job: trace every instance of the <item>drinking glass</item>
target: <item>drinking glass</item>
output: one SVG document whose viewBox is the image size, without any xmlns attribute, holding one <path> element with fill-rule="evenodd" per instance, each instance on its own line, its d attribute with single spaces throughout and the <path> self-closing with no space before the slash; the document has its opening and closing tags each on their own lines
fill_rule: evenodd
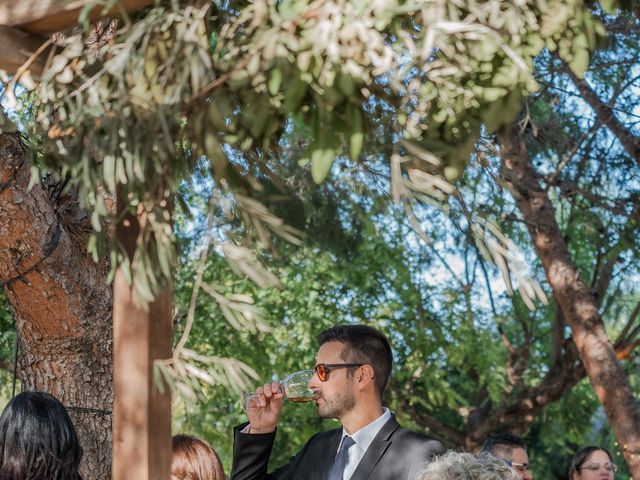
<svg viewBox="0 0 640 480">
<path fill-rule="evenodd" d="M 280 393 L 283 393 L 285 398 L 290 401 L 297 403 L 312 402 L 317 398 L 317 394 L 309 388 L 309 382 L 315 373 L 314 370 L 302 370 L 290 374 L 280 381 Z M 248 401 L 260 398 L 258 394 L 246 392 L 243 395 L 243 402 L 245 410 L 248 408 Z"/>
</svg>

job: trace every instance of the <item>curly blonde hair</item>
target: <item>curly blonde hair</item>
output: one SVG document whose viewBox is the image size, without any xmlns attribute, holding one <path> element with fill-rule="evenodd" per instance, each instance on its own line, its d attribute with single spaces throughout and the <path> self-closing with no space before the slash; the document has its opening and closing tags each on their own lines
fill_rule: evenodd
<svg viewBox="0 0 640 480">
<path fill-rule="evenodd" d="M 418 474 L 416 480 L 518 480 L 517 474 L 503 461 L 487 453 L 482 453 L 477 456 L 470 453 L 458 452 L 451 451 L 438 458 L 429 464 L 423 471 Z"/>
</svg>

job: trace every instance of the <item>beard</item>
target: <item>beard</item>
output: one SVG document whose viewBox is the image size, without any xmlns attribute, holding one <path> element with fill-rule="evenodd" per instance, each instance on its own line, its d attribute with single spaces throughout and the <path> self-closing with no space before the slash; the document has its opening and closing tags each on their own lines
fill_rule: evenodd
<svg viewBox="0 0 640 480">
<path fill-rule="evenodd" d="M 355 398 L 352 392 L 348 390 L 346 390 L 337 394 L 331 398 L 322 397 L 324 401 L 324 405 L 317 405 L 317 414 L 322 418 L 332 418 L 339 419 L 355 407 Z"/>
</svg>

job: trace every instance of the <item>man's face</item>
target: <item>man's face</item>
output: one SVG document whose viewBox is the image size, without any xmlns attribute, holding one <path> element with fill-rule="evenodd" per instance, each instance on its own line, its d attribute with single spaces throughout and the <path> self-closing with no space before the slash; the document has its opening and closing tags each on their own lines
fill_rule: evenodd
<svg viewBox="0 0 640 480">
<path fill-rule="evenodd" d="M 513 447 L 511 457 L 512 467 L 513 469 L 521 480 L 532 480 L 532 476 L 531 472 L 528 467 L 529 465 L 529 460 L 527 452 L 523 448 L 519 447 Z"/>
<path fill-rule="evenodd" d="M 315 375 L 309 383 L 309 387 L 318 393 L 316 404 L 318 415 L 323 418 L 333 418 L 340 419 L 355 407 L 355 397 L 353 389 L 353 375 L 349 375 L 349 369 L 345 368 L 338 368 L 330 370 L 328 381 L 322 382 Z M 341 342 L 327 342 L 320 347 L 316 359 L 316 365 L 321 363 L 328 364 L 342 364 L 347 363 L 340 357 L 344 346 Z"/>
</svg>

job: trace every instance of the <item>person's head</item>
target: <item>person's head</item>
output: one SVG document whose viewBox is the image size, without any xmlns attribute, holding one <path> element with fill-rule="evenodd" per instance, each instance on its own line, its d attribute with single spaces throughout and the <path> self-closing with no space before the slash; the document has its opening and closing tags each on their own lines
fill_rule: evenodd
<svg viewBox="0 0 640 480">
<path fill-rule="evenodd" d="M 222 464 L 217 454 L 210 445 L 198 438 L 182 434 L 172 436 L 172 455 L 171 480 L 225 480 L 225 476 Z"/>
<path fill-rule="evenodd" d="M 569 480 L 608 480 L 613 478 L 616 470 L 616 466 L 609 451 L 604 448 L 596 446 L 588 446 L 580 450 L 573 456 L 569 473 Z"/>
<path fill-rule="evenodd" d="M 50 394 L 41 392 L 23 392 L 13 398 L 6 407 L 0 417 L 0 478 L 4 480 L 27 480 L 36 479 L 59 480 L 81 480 L 78 470 L 83 454 L 74 426 L 64 406 Z"/>
<path fill-rule="evenodd" d="M 416 480 L 518 480 L 517 474 L 503 461 L 487 453 L 482 453 L 476 457 L 473 454 L 456 452 L 450 451 L 428 464 L 425 469 L 417 476 Z"/>
<path fill-rule="evenodd" d="M 532 476 L 529 467 L 529 460 L 525 443 L 520 437 L 507 433 L 501 433 L 488 436 L 481 448 L 481 452 L 486 452 L 504 461 L 511 466 L 521 480 L 531 480 Z"/>
<path fill-rule="evenodd" d="M 390 376 L 392 363 L 392 355 L 390 343 L 383 334 L 374 328 L 362 325 L 341 325 L 330 328 L 319 335 L 320 346 L 316 361 L 316 375 L 309 385 L 320 393 L 316 403 L 319 415 L 326 418 L 340 418 L 354 408 L 359 396 L 365 396 L 370 401 L 380 402 Z"/>
</svg>

